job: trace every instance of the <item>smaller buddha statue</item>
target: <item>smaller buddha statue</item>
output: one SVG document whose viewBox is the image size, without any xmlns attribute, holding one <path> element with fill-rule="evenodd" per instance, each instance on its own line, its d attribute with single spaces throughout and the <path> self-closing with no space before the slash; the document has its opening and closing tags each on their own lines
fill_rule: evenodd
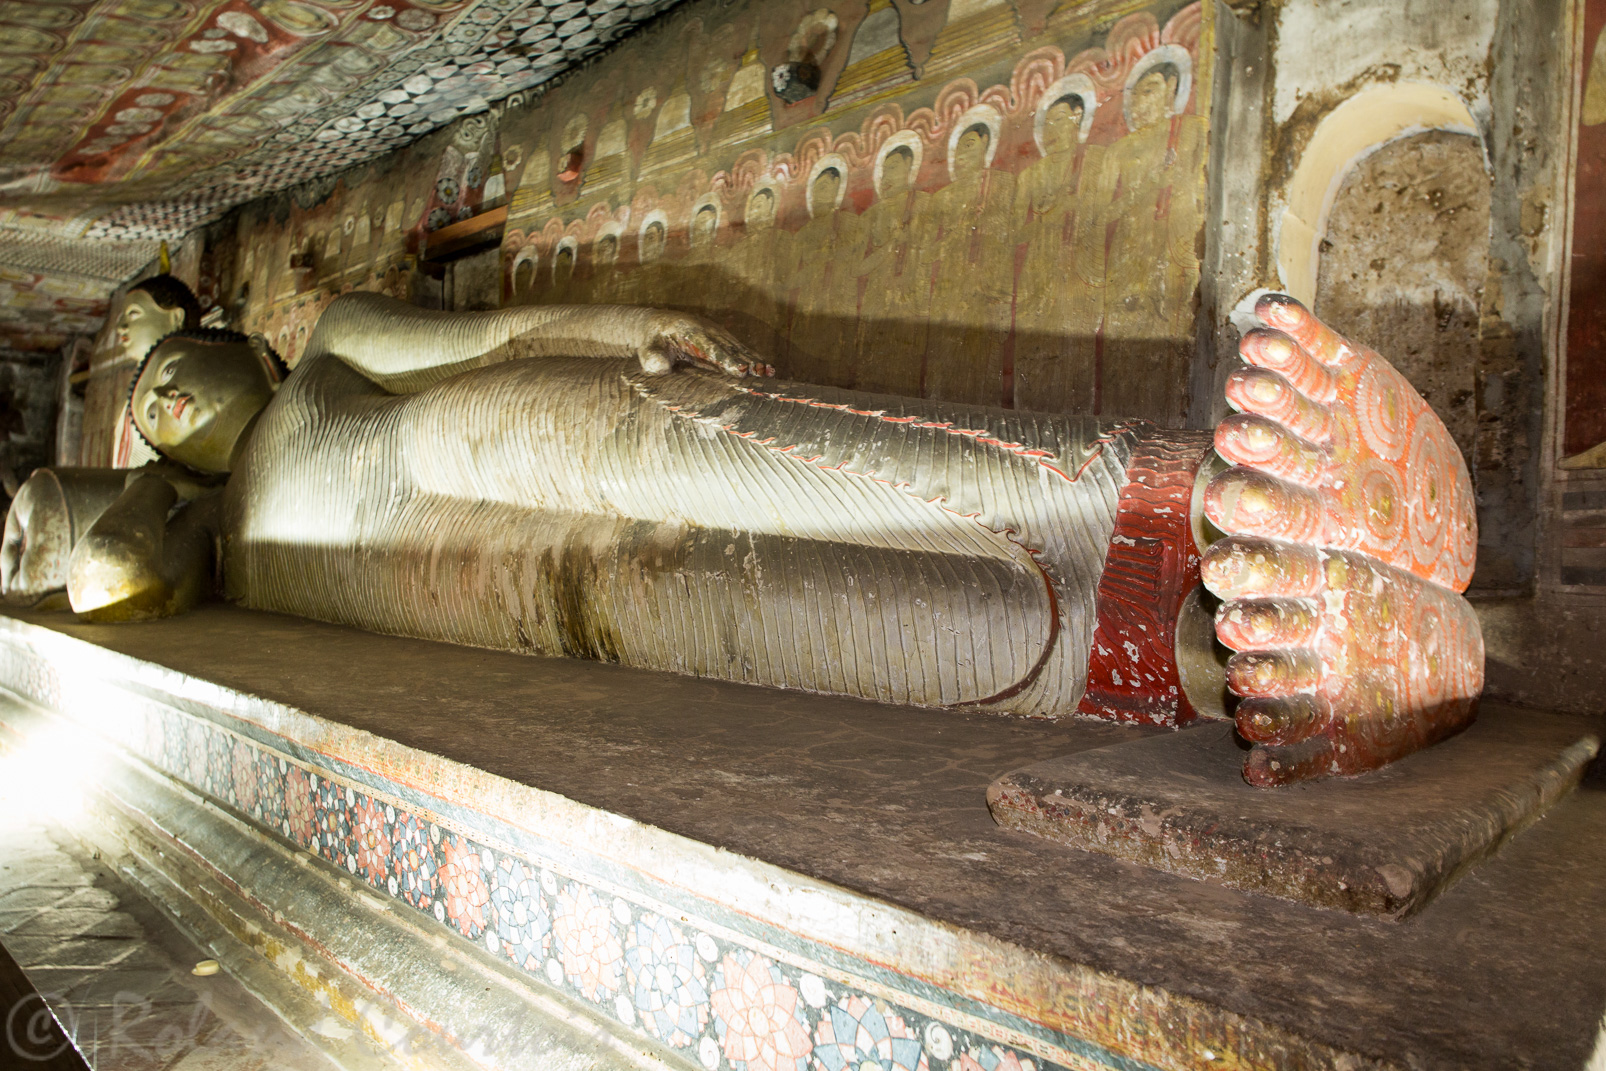
<svg viewBox="0 0 1606 1071">
<path fill-rule="evenodd" d="M 63 604 L 70 550 L 125 488 L 127 471 L 115 469 L 61 467 L 40 470 L 20 488 L 9 513 L 4 536 L 0 543 L 0 573 L 5 577 L 8 596 L 14 601 L 32 604 L 49 599 L 49 605 Z M 112 365 L 141 362 L 159 340 L 181 331 L 198 329 L 201 316 L 200 304 L 187 285 L 166 271 L 130 286 L 114 316 L 110 351 L 97 357 Z"/>
</svg>

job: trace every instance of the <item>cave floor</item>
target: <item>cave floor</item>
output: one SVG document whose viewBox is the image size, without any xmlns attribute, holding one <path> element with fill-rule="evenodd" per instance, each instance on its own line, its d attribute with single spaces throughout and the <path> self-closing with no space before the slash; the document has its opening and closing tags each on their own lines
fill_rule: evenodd
<svg viewBox="0 0 1606 1071">
<path fill-rule="evenodd" d="M 336 1065 L 291 1029 L 244 984 L 226 972 L 205 973 L 213 952 L 185 936 L 130 880 L 75 837 L 71 829 L 0 784 L 0 1012 L 6 1034 L 0 1046 L 0 1067 L 61 1071 L 336 1071 Z"/>
</svg>

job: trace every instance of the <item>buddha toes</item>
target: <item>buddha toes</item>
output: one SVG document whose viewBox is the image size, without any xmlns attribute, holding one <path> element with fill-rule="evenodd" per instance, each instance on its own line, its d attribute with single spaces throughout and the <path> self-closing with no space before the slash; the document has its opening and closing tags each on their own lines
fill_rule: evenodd
<svg viewBox="0 0 1606 1071">
<path fill-rule="evenodd" d="M 1238 732 L 1254 746 L 1245 766 L 1245 779 L 1262 786 L 1372 769 L 1457 731 L 1470 721 L 1482 684 L 1483 648 L 1477 619 L 1460 594 L 1471 580 L 1477 537 L 1471 484 L 1459 452 L 1440 421 L 1404 378 L 1376 354 L 1340 338 L 1291 298 L 1268 294 L 1255 310 L 1264 327 L 1245 335 L 1239 349 L 1247 364 L 1230 378 L 1225 395 L 1237 413 L 1218 425 L 1216 451 L 1234 467 L 1216 478 L 1206 490 L 1205 513 L 1228 537 L 1209 547 L 1202 564 L 1204 583 L 1224 601 L 1215 621 L 1219 640 L 1236 652 L 1228 664 L 1229 685 L 1242 698 L 1236 713 Z"/>
</svg>

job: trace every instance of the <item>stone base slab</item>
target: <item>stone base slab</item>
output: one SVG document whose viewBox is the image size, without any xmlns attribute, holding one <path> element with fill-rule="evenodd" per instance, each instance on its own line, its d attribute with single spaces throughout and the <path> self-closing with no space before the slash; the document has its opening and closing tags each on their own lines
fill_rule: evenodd
<svg viewBox="0 0 1606 1071">
<path fill-rule="evenodd" d="M 1157 733 L 1078 718 L 1057 723 L 898 707 L 370 634 L 212 604 L 177 618 L 136 625 L 92 625 L 63 614 L 0 615 L 0 743 L 37 782 L 86 789 L 85 808 L 110 833 L 89 842 L 288 1021 L 345 1033 L 400 1065 L 742 1071 L 743 1064 L 807 1071 L 874 1060 L 910 1071 L 1143 1071 L 1147 1069 L 1577 1069 L 1595 1052 L 1606 995 L 1606 771 L 1591 768 L 1578 790 L 1413 918 L 1400 922 L 1243 892 L 1000 827 L 986 808 L 986 787 L 1008 771 Z M 1486 727 L 1505 715 L 1486 703 Z"/>
<path fill-rule="evenodd" d="M 1455 738 L 1368 775 L 1269 789 L 1251 787 L 1241 776 L 1243 753 L 1230 725 L 1218 723 L 1050 759 L 1004 775 L 988 788 L 988 805 L 999 824 L 1187 877 L 1327 908 L 1399 918 L 1419 910 L 1573 789 L 1600 748 L 1599 735 L 1583 720 L 1501 707 Z"/>
</svg>

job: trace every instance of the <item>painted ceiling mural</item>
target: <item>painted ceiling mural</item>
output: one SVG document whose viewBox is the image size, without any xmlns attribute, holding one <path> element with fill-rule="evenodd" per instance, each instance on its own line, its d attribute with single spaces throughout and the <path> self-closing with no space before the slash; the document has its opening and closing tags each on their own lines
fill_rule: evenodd
<svg viewBox="0 0 1606 1071">
<path fill-rule="evenodd" d="M 678 0 L 225 0 L 0 0 L 0 347 L 47 350 L 96 327 L 112 290 L 153 258 L 159 239 L 177 239 L 242 202 L 331 174 L 392 149 L 511 93 L 537 86 L 586 58 Z"/>
</svg>

